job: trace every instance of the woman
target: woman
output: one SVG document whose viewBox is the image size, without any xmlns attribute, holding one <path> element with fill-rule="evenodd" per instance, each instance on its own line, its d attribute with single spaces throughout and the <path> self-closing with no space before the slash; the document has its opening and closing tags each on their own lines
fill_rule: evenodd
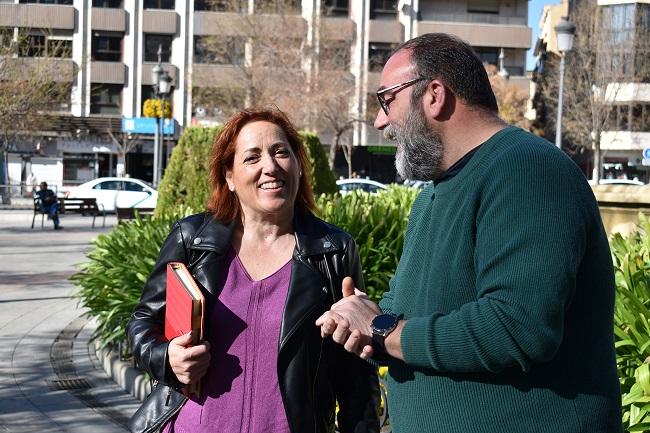
<svg viewBox="0 0 650 433">
<path fill-rule="evenodd" d="M 313 321 L 341 297 L 342 278 L 350 275 L 358 287 L 363 284 L 356 246 L 351 236 L 313 216 L 315 205 L 309 179 L 306 151 L 294 128 L 281 111 L 249 109 L 234 115 L 224 126 L 213 147 L 210 165 L 211 196 L 205 213 L 188 217 L 176 223 L 162 248 L 157 262 L 126 330 L 137 361 L 155 380 L 170 386 L 165 401 L 157 400 L 166 412 L 164 432 L 191 433 L 214 431 L 315 433 L 332 431 L 336 401 L 339 405 L 338 426 L 341 433 L 379 431 L 377 415 L 378 387 L 374 369 L 329 340 L 323 340 Z M 165 266 L 170 261 L 184 261 L 199 284 L 206 298 L 205 343 L 187 349 L 189 334 L 165 342 L 163 327 L 165 308 Z M 183 398 L 178 389 L 201 380 L 202 394 Z"/>
</svg>

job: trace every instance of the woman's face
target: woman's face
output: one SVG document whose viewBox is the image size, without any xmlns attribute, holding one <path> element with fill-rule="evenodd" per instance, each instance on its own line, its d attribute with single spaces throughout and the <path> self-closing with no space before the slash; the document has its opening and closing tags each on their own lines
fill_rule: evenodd
<svg viewBox="0 0 650 433">
<path fill-rule="evenodd" d="M 226 180 L 230 189 L 237 194 L 245 218 L 263 218 L 269 216 L 279 216 L 291 218 L 293 214 L 294 205 L 299 186 L 299 180 L 301 175 L 298 161 L 283 130 L 275 124 L 267 121 L 256 121 L 247 124 L 242 128 L 235 142 L 235 151 L 232 168 L 226 171 Z"/>
</svg>

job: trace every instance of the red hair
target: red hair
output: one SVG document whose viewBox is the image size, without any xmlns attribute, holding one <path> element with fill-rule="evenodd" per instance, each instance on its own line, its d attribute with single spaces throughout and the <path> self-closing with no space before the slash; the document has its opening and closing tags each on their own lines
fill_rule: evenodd
<svg viewBox="0 0 650 433">
<path fill-rule="evenodd" d="M 298 161 L 300 169 L 304 175 L 300 177 L 299 185 L 294 210 L 302 212 L 315 212 L 316 208 L 309 172 L 311 172 L 305 147 L 296 130 L 287 117 L 282 111 L 275 109 L 267 109 L 249 108 L 234 114 L 225 124 L 214 142 L 211 153 L 209 170 L 210 174 L 211 195 L 207 204 L 207 211 L 213 214 L 217 220 L 223 223 L 228 223 L 241 216 L 241 209 L 239 201 L 235 193 L 231 192 L 226 181 L 226 171 L 232 169 L 236 145 L 236 140 L 242 128 L 249 123 L 259 121 L 266 121 L 274 124 L 282 129 Z"/>
</svg>

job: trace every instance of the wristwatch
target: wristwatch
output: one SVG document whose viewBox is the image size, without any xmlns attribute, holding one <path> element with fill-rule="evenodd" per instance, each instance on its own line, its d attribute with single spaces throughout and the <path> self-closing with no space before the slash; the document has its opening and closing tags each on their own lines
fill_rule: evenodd
<svg viewBox="0 0 650 433">
<path fill-rule="evenodd" d="M 401 317 L 393 314 L 379 314 L 371 321 L 372 339 L 372 345 L 374 350 L 380 353 L 386 353 L 385 342 L 386 337 L 396 328 Z"/>
</svg>

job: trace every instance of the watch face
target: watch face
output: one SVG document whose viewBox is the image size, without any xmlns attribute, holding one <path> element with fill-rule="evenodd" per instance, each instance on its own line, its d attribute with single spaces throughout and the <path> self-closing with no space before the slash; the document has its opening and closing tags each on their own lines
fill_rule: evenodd
<svg viewBox="0 0 650 433">
<path fill-rule="evenodd" d="M 390 329 L 396 325 L 397 319 L 396 317 L 390 314 L 382 314 L 375 317 L 372 322 L 372 327 L 378 330 L 385 330 Z"/>
</svg>

